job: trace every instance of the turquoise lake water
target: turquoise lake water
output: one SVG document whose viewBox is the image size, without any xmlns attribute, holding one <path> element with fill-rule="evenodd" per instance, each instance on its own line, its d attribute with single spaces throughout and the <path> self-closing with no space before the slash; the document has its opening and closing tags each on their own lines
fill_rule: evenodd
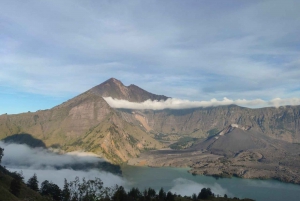
<svg viewBox="0 0 300 201">
<path fill-rule="evenodd" d="M 229 197 L 248 198 L 254 199 L 258 201 L 300 201 L 300 185 L 290 184 L 281 182 L 274 180 L 258 180 L 252 179 L 226 178 L 216 179 L 213 177 L 198 175 L 194 176 L 186 171 L 189 169 L 181 168 L 161 168 L 139 167 L 127 166 L 122 169 L 124 178 L 129 181 L 129 186 L 126 188 L 137 187 L 141 190 L 150 187 L 158 190 L 162 187 L 167 191 L 171 190 L 173 192 L 183 195 L 192 195 L 192 193 L 197 193 L 204 187 L 210 187 L 215 194 L 223 195 L 226 193 Z"/>
</svg>

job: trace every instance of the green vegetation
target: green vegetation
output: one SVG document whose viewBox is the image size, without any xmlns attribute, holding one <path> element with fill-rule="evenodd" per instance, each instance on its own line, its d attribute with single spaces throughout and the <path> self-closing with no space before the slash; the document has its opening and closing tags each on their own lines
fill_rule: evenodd
<svg viewBox="0 0 300 201">
<path fill-rule="evenodd" d="M 29 188 L 37 192 L 39 191 L 38 182 L 36 174 L 35 174 L 30 178 L 29 178 L 28 182 L 26 184 Z"/>
<path fill-rule="evenodd" d="M 211 137 L 217 134 L 218 132 L 219 134 L 219 130 L 216 128 L 214 128 L 212 129 L 207 132 L 209 138 L 210 137 Z"/>
<path fill-rule="evenodd" d="M 50 200 L 45 197 L 44 197 L 39 193 L 32 190 L 26 186 L 23 180 L 23 176 L 21 174 L 14 172 L 15 173 L 10 172 L 1 166 L 0 167 L 0 201 L 18 201 L 22 200 L 39 201 L 45 201 Z"/>
<path fill-rule="evenodd" d="M 154 135 L 156 136 L 153 138 L 160 140 L 164 139 L 162 138 L 169 136 L 167 134 L 159 133 Z"/>
<path fill-rule="evenodd" d="M 48 197 L 53 200 L 60 200 L 58 201 L 62 200 L 63 196 L 62 197 L 62 192 L 59 187 L 55 184 L 51 182 L 50 182 L 47 180 L 45 180 L 45 181 L 41 183 L 41 185 L 40 194 L 46 197 Z"/>
<path fill-rule="evenodd" d="M 23 182 L 24 178 L 22 175 L 22 174 L 15 172 L 13 173 L 12 174 L 13 180 L 11 181 L 10 188 L 10 192 L 16 196 L 19 196 L 20 194 L 22 182 Z"/>
<path fill-rule="evenodd" d="M 3 141 L 7 143 L 13 142 L 16 143 L 20 144 L 24 144 L 28 145 L 28 146 L 33 148 L 37 147 L 41 147 L 45 148 L 46 146 L 43 141 L 35 138 L 31 135 L 26 133 L 22 133 L 20 134 L 15 134 L 7 137 L 2 140 Z"/>
<path fill-rule="evenodd" d="M 194 142 L 198 140 L 198 138 L 187 137 L 182 137 L 184 138 L 180 138 L 178 141 L 178 142 L 171 144 L 170 147 L 172 149 L 184 149 L 189 147 L 193 145 Z"/>
</svg>

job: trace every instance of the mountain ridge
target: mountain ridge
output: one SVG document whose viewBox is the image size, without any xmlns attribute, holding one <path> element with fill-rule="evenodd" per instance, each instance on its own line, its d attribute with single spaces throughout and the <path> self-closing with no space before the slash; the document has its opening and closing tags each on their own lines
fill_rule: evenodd
<svg viewBox="0 0 300 201">
<path fill-rule="evenodd" d="M 244 143 L 248 143 L 247 133 L 249 133 L 259 141 L 267 140 L 269 144 L 282 144 L 286 147 L 286 143 L 294 147 L 294 143 L 300 143 L 300 106 L 291 106 L 276 108 L 267 108 L 253 109 L 232 105 L 203 108 L 181 109 L 174 110 L 168 109 L 156 111 L 152 110 L 141 110 L 119 109 L 112 108 L 103 98 L 104 95 L 134 101 L 155 100 L 155 98 L 163 100 L 168 97 L 153 94 L 142 89 L 135 85 L 124 86 L 121 81 L 112 78 L 63 103 L 50 109 L 13 115 L 0 115 L 0 140 L 16 134 L 26 133 L 41 141 L 48 147 L 57 147 L 67 152 L 77 150 L 93 152 L 114 163 L 126 163 L 132 159 L 136 159 L 150 150 L 159 150 L 163 148 L 169 148 L 170 144 L 179 143 L 177 147 L 187 149 L 210 136 L 220 133 L 223 129 L 236 124 L 251 127 L 250 131 L 243 131 L 237 134 L 238 129 L 221 140 L 227 143 L 238 140 L 241 134 L 245 137 Z M 221 146 L 221 151 L 212 145 L 206 154 L 214 160 L 212 173 L 196 162 L 203 161 L 198 155 L 192 164 L 182 157 L 176 162 L 163 158 L 161 165 L 179 166 L 181 162 L 193 168 L 193 172 L 199 174 L 223 174 L 224 166 L 219 165 L 221 158 L 229 156 L 232 163 L 243 164 L 233 158 L 236 153 Z M 265 161 L 272 163 L 276 169 L 289 168 L 290 173 L 281 173 L 283 181 L 286 176 L 286 181 L 293 182 L 290 176 L 295 174 L 294 166 L 298 168 L 298 163 L 292 154 L 288 156 L 296 163 L 291 165 L 284 157 L 285 149 L 274 150 L 270 148 L 281 159 L 281 165 L 274 164 L 275 157 L 269 154 Z M 252 160 L 250 156 L 256 157 L 260 152 L 251 153 L 250 147 L 265 151 L 264 148 L 257 145 L 255 140 L 244 147 L 250 150 L 243 151 L 247 160 Z M 196 154 L 207 148 L 204 144 L 198 144 Z M 236 174 L 239 168 L 231 168 L 230 174 Z M 277 170 L 272 170 L 270 178 L 274 176 Z M 150 166 L 150 158 L 138 164 L 144 164 L 147 160 Z M 263 167 L 268 164 L 257 162 Z M 245 174 L 245 177 L 251 177 L 251 174 Z M 278 140 L 285 143 L 280 143 L 273 140 Z M 160 164 L 155 160 L 153 164 Z M 239 151 L 239 147 L 233 151 Z M 259 172 L 262 169 L 254 169 Z M 247 164 L 253 165 L 251 161 Z M 295 182 L 300 181 L 298 177 Z M 207 172 L 202 172 L 204 168 Z"/>
</svg>

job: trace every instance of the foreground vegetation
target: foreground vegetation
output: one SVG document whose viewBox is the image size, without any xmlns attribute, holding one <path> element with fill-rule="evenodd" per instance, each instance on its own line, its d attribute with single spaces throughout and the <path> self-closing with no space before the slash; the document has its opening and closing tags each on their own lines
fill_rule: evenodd
<svg viewBox="0 0 300 201">
<path fill-rule="evenodd" d="M 237 198 L 228 199 L 226 193 L 223 197 L 217 196 L 208 188 L 203 188 L 198 194 L 194 194 L 191 196 L 183 196 L 167 192 L 162 187 L 157 193 L 154 189 L 150 188 L 141 191 L 137 188 L 133 188 L 127 192 L 122 186 L 104 187 L 103 183 L 100 178 L 96 178 L 93 180 L 79 179 L 77 176 L 74 181 L 68 182 L 65 178 L 63 189 L 60 189 L 59 186 L 47 180 L 43 181 L 39 187 L 39 182 L 37 177 L 35 174 L 25 183 L 22 173 L 11 172 L 0 165 L 0 201 L 16 201 L 20 200 L 37 201 L 51 200 L 54 201 L 187 201 L 210 200 L 220 201 L 225 200 L 240 200 Z M 3 155 L 3 149 L 0 148 L 0 163 Z M 243 199 L 246 200 L 252 201 L 249 199 Z"/>
</svg>

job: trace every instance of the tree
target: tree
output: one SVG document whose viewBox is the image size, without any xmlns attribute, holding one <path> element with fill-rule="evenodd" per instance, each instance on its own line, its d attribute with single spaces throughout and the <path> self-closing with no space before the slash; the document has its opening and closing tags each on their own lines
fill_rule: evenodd
<svg viewBox="0 0 300 201">
<path fill-rule="evenodd" d="M 127 194 L 123 186 L 119 186 L 117 190 L 112 197 L 112 200 L 115 201 L 125 201 L 129 200 L 127 198 Z"/>
<path fill-rule="evenodd" d="M 193 192 L 192 199 L 194 201 L 198 200 L 197 199 L 197 195 L 194 193 Z"/>
<path fill-rule="evenodd" d="M 10 188 L 10 192 L 16 196 L 18 197 L 20 193 L 21 187 L 21 180 L 15 179 L 15 178 L 11 181 Z"/>
<path fill-rule="evenodd" d="M 212 193 L 210 188 L 202 188 L 200 193 L 198 195 L 198 199 L 208 199 L 210 197 L 214 197 L 214 194 Z"/>
<path fill-rule="evenodd" d="M 62 197 L 63 201 L 70 201 L 68 200 L 74 201 L 81 200 L 79 201 L 94 200 L 98 200 L 105 197 L 109 197 L 110 192 L 105 188 L 103 188 L 103 183 L 101 179 L 96 177 L 94 180 L 86 180 L 84 177 L 80 183 L 79 177 L 75 177 L 75 180 L 68 183 L 66 179 L 62 193 Z"/>
<path fill-rule="evenodd" d="M 142 195 L 138 188 L 132 188 L 128 193 L 129 198 L 132 198 L 132 200 L 139 200 L 142 196 Z"/>
<path fill-rule="evenodd" d="M 15 171 L 16 172 L 11 172 L 10 175 L 12 177 L 15 179 L 21 181 L 19 182 L 24 182 L 23 172 L 21 170 L 19 173 Z"/>
<path fill-rule="evenodd" d="M 174 201 L 175 200 L 175 196 L 172 194 L 173 193 L 169 191 L 167 194 L 166 199 L 168 201 Z"/>
<path fill-rule="evenodd" d="M 57 185 L 53 183 L 48 181 L 49 180 L 45 180 L 45 181 L 41 183 L 41 185 L 40 194 L 44 196 L 48 196 L 52 198 L 52 199 L 56 201 L 60 201 L 61 199 L 61 190 Z"/>
<path fill-rule="evenodd" d="M 70 197 L 72 201 L 76 201 L 79 200 L 79 190 L 78 190 L 80 186 L 80 182 L 79 177 L 75 177 L 75 180 L 70 182 L 69 185 L 70 193 Z"/>
<path fill-rule="evenodd" d="M 71 197 L 71 193 L 70 191 L 69 184 L 65 178 L 64 180 L 64 186 L 62 192 L 62 201 L 69 201 Z"/>
<path fill-rule="evenodd" d="M 37 192 L 39 191 L 38 182 L 36 174 L 34 172 L 34 175 L 30 178 L 29 179 L 26 184 L 29 188 Z"/>
<path fill-rule="evenodd" d="M 158 194 L 159 201 L 160 200 L 165 200 L 166 198 L 166 193 L 163 188 L 161 188 Z"/>
<path fill-rule="evenodd" d="M 148 188 L 148 193 L 147 194 L 150 199 L 150 200 L 156 197 L 156 191 L 154 189 L 150 188 Z"/>
<path fill-rule="evenodd" d="M 24 178 L 22 172 L 18 173 L 19 172 L 11 172 L 11 175 L 13 179 L 10 184 L 10 192 L 13 194 L 18 197 L 20 193 L 21 187 L 21 183 L 22 183 Z"/>
<path fill-rule="evenodd" d="M 2 158 L 4 155 L 3 151 L 4 153 L 4 149 L 0 147 L 0 164 L 2 159 Z"/>
</svg>

